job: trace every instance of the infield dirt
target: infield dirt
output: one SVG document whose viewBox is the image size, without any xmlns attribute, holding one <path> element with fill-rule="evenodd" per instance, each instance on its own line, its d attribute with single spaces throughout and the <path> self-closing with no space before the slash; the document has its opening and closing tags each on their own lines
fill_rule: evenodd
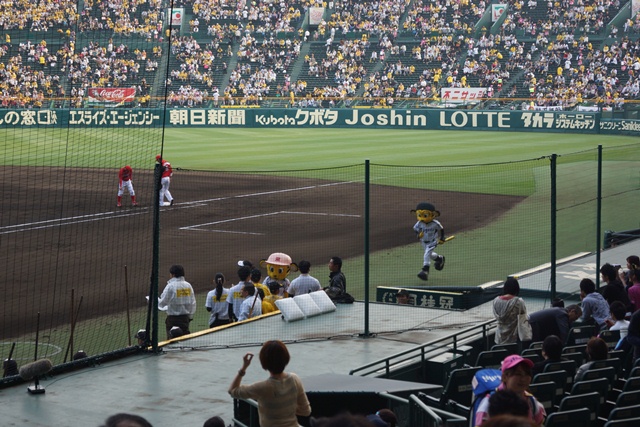
<svg viewBox="0 0 640 427">
<path fill-rule="evenodd" d="M 149 290 L 153 248 L 152 171 L 135 171 L 134 179 L 139 205 L 133 208 L 125 194 L 122 208 L 115 207 L 117 171 L 92 169 L 12 168 L 3 175 L 15 177 L 11 184 L 3 184 L 4 203 L 0 224 L 0 261 L 8 268 L 0 283 L 4 296 L 1 335 L 3 340 L 34 330 L 37 311 L 41 313 L 41 328 L 69 323 L 71 289 L 82 300 L 82 319 L 124 311 L 127 300 L 131 309 L 144 307 Z M 246 259 L 256 264 L 274 252 L 288 253 L 295 262 L 305 258 L 312 263 L 312 274 L 324 284 L 328 279 L 327 261 L 336 254 L 346 260 L 363 254 L 365 192 L 363 183 L 244 174 L 176 171 L 170 189 L 175 199 L 174 206 L 160 208 L 159 287 L 162 292 L 171 264 L 182 264 L 197 294 L 203 294 L 212 289 L 211 280 L 217 271 L 226 275 L 228 285 L 237 282 L 237 260 Z M 434 191 L 372 185 L 370 192 L 370 248 L 372 252 L 417 243 L 411 228 L 416 219 L 410 211 L 420 201 L 430 201 L 446 218 L 445 226 L 449 235 L 481 227 L 503 213 L 522 199 L 517 197 Z M 361 286 L 361 278 L 349 277 L 349 286 Z M 127 269 L 128 294 L 124 286 L 124 265 Z"/>
</svg>

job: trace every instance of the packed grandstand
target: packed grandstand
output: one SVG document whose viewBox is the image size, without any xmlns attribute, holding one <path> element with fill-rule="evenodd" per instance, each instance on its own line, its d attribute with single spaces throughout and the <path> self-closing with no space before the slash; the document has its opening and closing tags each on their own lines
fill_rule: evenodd
<svg viewBox="0 0 640 427">
<path fill-rule="evenodd" d="M 0 2 L 0 22 L 5 33 L 0 56 L 1 106 L 6 108 L 87 107 L 100 100 L 98 89 L 120 89 L 121 104 L 130 107 L 258 106 L 339 107 L 358 105 L 407 108 L 443 104 L 443 89 L 459 89 L 459 93 L 475 93 L 484 108 L 528 108 L 532 106 L 568 109 L 587 104 L 617 110 L 640 99 L 640 22 L 635 1 L 605 0 L 505 1 L 498 5 L 482 0 L 357 0 L 320 2 L 316 0 L 177 0 L 44 1 L 8 0 Z M 322 13 L 317 22 L 309 18 L 311 10 Z"/>
</svg>

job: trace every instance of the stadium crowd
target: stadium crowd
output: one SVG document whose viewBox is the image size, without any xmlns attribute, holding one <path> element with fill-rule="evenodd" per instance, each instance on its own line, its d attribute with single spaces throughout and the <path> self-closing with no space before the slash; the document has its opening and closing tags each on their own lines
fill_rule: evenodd
<svg viewBox="0 0 640 427">
<path fill-rule="evenodd" d="M 183 0 L 173 7 L 184 7 L 184 26 L 170 33 L 163 0 L 109 1 L 92 0 L 83 3 L 80 11 L 73 1 L 47 2 L 35 5 L 25 1 L 9 2 L 0 8 L 0 20 L 6 33 L 0 53 L 0 94 L 3 107 L 41 107 L 45 105 L 86 106 L 89 87 L 135 87 L 139 105 L 149 105 L 151 92 L 160 100 L 166 91 L 169 105 L 192 106 L 208 105 L 215 93 L 224 104 L 257 105 L 275 96 L 297 106 L 332 106 L 341 101 L 348 106 L 355 100 L 370 105 L 392 106 L 400 100 L 438 101 L 441 87 L 487 87 L 488 97 L 526 101 L 525 105 L 572 107 L 584 102 L 619 108 L 640 96 L 640 18 L 612 21 L 624 5 L 618 0 L 511 1 L 498 32 L 476 27 L 489 5 L 484 2 L 475 3 L 468 0 L 430 0 L 321 2 L 316 0 L 247 1 Z M 313 5 L 327 8 L 318 27 L 309 27 L 303 19 Z M 170 49 L 163 49 L 166 38 L 170 36 Z M 162 54 L 169 51 L 167 63 Z"/>
</svg>

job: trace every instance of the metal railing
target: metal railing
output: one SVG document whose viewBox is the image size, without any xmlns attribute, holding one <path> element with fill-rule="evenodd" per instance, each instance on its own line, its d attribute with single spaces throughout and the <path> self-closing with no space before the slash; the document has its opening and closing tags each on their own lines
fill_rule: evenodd
<svg viewBox="0 0 640 427">
<path fill-rule="evenodd" d="M 492 319 L 465 329 L 453 335 L 434 340 L 411 349 L 403 351 L 353 369 L 349 373 L 351 376 L 357 374 L 361 376 L 389 377 L 393 370 L 417 364 L 423 365 L 425 361 L 449 352 L 460 353 L 464 352 L 462 347 L 481 338 L 484 343 L 483 349 L 488 348 L 488 341 L 489 337 L 496 327 L 496 320 Z M 473 348 L 478 354 L 482 349 Z"/>
<path fill-rule="evenodd" d="M 387 393 L 378 393 L 378 395 L 388 401 L 388 406 L 398 417 L 398 426 L 403 427 L 466 427 L 468 423 L 468 419 L 466 417 L 433 407 L 427 405 L 418 396 L 411 394 L 407 399 Z M 234 411 L 243 406 L 247 412 L 244 420 L 237 419 L 238 412 L 235 414 L 231 424 L 235 427 L 259 427 L 258 410 L 257 411 L 258 403 L 252 399 L 234 400 Z"/>
</svg>

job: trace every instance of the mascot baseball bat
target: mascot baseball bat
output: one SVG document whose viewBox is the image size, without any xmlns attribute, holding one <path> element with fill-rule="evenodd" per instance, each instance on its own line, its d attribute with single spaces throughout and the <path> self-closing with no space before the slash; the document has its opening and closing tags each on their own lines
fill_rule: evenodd
<svg viewBox="0 0 640 427">
<path fill-rule="evenodd" d="M 22 379 L 27 381 L 32 379 L 43 375 L 49 372 L 53 368 L 52 362 L 48 359 L 42 359 L 22 366 L 19 370 L 19 375 Z"/>
</svg>

